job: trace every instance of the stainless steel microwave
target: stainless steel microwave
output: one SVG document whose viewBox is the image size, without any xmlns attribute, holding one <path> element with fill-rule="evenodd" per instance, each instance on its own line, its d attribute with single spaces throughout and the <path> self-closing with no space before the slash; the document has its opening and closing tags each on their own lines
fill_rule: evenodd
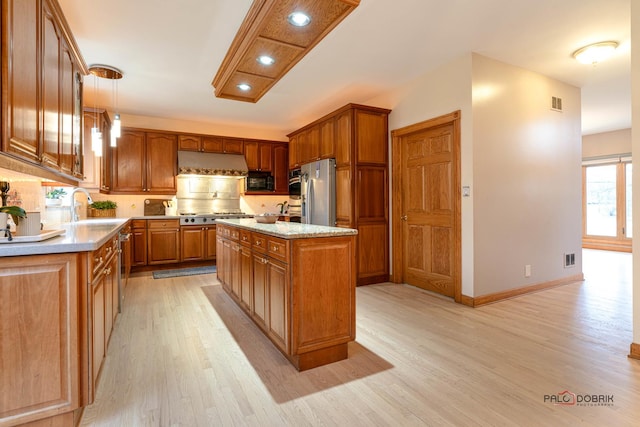
<svg viewBox="0 0 640 427">
<path fill-rule="evenodd" d="M 248 192 L 257 191 L 255 192 L 266 191 L 274 191 L 274 180 L 273 176 L 269 173 L 265 172 L 252 172 L 250 171 L 246 179 L 246 191 Z"/>
</svg>

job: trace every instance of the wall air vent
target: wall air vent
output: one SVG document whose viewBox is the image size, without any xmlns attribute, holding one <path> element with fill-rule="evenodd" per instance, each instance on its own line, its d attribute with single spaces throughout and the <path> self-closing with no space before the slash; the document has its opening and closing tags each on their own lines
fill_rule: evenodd
<svg viewBox="0 0 640 427">
<path fill-rule="evenodd" d="M 551 109 L 555 111 L 562 111 L 562 99 L 558 97 L 552 97 L 551 104 Z"/>
<path fill-rule="evenodd" d="M 564 266 L 565 268 L 574 267 L 575 265 L 575 253 L 566 253 L 568 254 L 564 254 Z"/>
</svg>

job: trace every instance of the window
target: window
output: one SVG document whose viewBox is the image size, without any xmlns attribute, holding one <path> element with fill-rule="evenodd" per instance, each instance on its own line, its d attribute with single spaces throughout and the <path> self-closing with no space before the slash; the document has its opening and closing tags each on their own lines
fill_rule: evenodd
<svg viewBox="0 0 640 427">
<path fill-rule="evenodd" d="M 631 251 L 632 223 L 631 207 L 632 187 L 632 166 L 629 158 L 617 157 L 613 159 L 602 159 L 595 161 L 584 161 L 583 166 L 583 247 L 625 251 Z"/>
</svg>

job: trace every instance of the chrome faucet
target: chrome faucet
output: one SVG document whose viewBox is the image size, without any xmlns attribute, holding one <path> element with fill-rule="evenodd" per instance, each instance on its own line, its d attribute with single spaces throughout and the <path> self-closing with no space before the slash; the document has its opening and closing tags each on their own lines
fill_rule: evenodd
<svg viewBox="0 0 640 427">
<path fill-rule="evenodd" d="M 93 203 L 92 199 L 89 193 L 85 188 L 77 187 L 72 190 L 70 194 L 70 204 L 71 218 L 71 222 L 74 222 L 79 220 L 79 218 L 75 208 L 75 201 L 74 197 L 76 192 L 81 192 L 85 194 L 87 198 L 87 200 L 89 204 Z"/>
</svg>

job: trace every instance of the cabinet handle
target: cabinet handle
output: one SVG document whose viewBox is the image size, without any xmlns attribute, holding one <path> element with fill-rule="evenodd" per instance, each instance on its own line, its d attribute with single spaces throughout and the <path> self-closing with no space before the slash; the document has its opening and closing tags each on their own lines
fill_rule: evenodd
<svg viewBox="0 0 640 427">
<path fill-rule="evenodd" d="M 265 264 L 269 264 L 267 263 L 269 262 L 267 258 L 262 258 L 261 261 L 261 263 Z"/>
<path fill-rule="evenodd" d="M 255 244 L 257 246 L 261 246 L 262 242 L 260 241 L 255 241 L 254 245 Z"/>
<path fill-rule="evenodd" d="M 277 252 L 278 251 L 278 247 L 274 245 L 272 248 L 272 252 L 273 251 Z"/>
</svg>

